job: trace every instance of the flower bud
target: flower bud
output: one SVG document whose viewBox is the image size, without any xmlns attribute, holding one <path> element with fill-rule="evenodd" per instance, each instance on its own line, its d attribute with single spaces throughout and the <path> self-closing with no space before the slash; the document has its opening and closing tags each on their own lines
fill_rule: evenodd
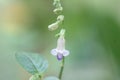
<svg viewBox="0 0 120 80">
<path fill-rule="evenodd" d="M 51 31 L 53 31 L 57 29 L 58 27 L 58 22 L 56 22 L 48 26 L 48 29 Z"/>
<path fill-rule="evenodd" d="M 60 4 L 60 0 L 54 0 L 53 5 L 55 6 L 59 4 Z"/>
<path fill-rule="evenodd" d="M 56 14 L 61 13 L 63 9 L 63 7 L 59 7 L 57 8 L 52 11 Z"/>
<path fill-rule="evenodd" d="M 64 19 L 64 15 L 59 15 L 57 18 L 58 21 L 62 22 Z"/>
</svg>

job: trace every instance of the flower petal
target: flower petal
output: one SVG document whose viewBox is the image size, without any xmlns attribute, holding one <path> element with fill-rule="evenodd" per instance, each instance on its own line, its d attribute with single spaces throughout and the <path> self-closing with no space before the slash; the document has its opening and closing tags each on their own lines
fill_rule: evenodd
<svg viewBox="0 0 120 80">
<path fill-rule="evenodd" d="M 52 55 L 56 56 L 57 54 L 57 50 L 56 49 L 52 49 L 51 52 Z"/>
<path fill-rule="evenodd" d="M 63 58 L 63 54 L 59 53 L 57 55 L 57 59 L 60 60 L 64 59 Z"/>
<path fill-rule="evenodd" d="M 64 50 L 63 55 L 64 56 L 68 56 L 69 55 L 69 51 L 68 50 Z"/>
</svg>

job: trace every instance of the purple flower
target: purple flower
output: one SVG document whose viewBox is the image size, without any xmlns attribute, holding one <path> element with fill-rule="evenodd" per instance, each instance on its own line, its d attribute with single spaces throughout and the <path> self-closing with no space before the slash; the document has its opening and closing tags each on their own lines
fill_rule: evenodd
<svg viewBox="0 0 120 80">
<path fill-rule="evenodd" d="M 63 58 L 64 57 L 69 55 L 69 51 L 65 49 L 65 42 L 64 35 L 65 31 L 66 30 L 62 29 L 59 35 L 60 35 L 57 41 L 57 47 L 56 48 L 51 50 L 51 54 L 57 57 L 58 60 L 62 60 Z"/>
</svg>

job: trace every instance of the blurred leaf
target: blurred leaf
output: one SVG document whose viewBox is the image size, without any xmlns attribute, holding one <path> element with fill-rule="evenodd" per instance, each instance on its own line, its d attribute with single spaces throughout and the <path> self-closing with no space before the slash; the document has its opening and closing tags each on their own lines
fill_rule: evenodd
<svg viewBox="0 0 120 80">
<path fill-rule="evenodd" d="M 43 80 L 60 80 L 56 77 L 50 76 L 51 77 L 47 77 Z"/>
<path fill-rule="evenodd" d="M 40 80 L 40 79 L 39 75 L 32 75 L 29 80 Z"/>
<path fill-rule="evenodd" d="M 21 64 L 22 65 L 24 69 L 28 71 L 30 73 L 34 75 L 35 74 L 41 74 L 47 69 L 48 65 L 48 61 L 43 58 L 40 54 L 30 53 L 22 52 L 17 53 L 15 54 L 16 58 L 20 65 Z"/>
</svg>

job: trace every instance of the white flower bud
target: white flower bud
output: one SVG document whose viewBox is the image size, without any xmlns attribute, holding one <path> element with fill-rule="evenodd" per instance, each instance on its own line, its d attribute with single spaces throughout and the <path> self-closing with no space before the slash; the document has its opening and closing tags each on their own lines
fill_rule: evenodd
<svg viewBox="0 0 120 80">
<path fill-rule="evenodd" d="M 57 18 L 58 21 L 62 22 L 64 19 L 64 15 L 59 15 Z"/>
<path fill-rule="evenodd" d="M 53 5 L 55 5 L 60 4 L 60 0 L 54 0 Z"/>
<path fill-rule="evenodd" d="M 48 28 L 50 31 L 54 31 L 55 30 L 59 27 L 58 22 L 56 22 L 48 26 Z"/>
<path fill-rule="evenodd" d="M 63 7 L 60 7 L 55 9 L 52 11 L 56 14 L 60 13 L 61 11 L 62 13 Z"/>
</svg>

